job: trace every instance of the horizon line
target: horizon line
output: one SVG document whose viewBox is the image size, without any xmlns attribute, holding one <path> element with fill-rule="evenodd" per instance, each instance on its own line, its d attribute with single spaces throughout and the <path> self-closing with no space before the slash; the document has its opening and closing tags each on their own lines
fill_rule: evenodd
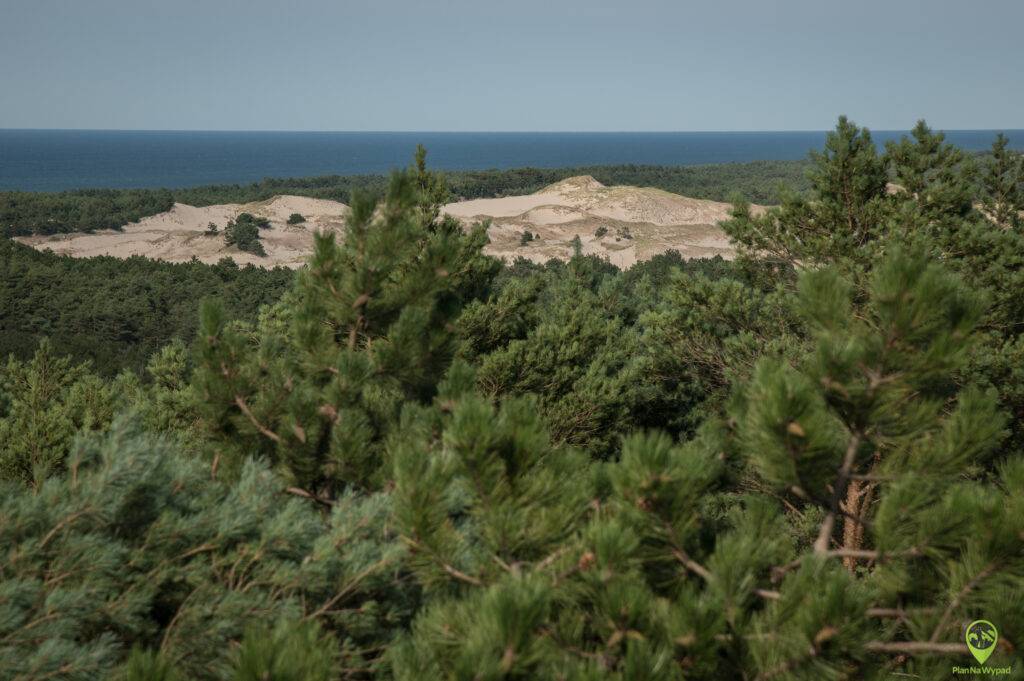
<svg viewBox="0 0 1024 681">
<path fill-rule="evenodd" d="M 41 128 L 19 127 L 0 127 L 0 132 L 153 132 L 176 133 L 284 133 L 307 134 L 523 134 L 754 134 L 777 133 L 829 133 L 835 128 L 817 129 L 768 129 L 718 130 L 520 130 L 339 130 L 313 129 L 256 129 L 146 128 L 69 128 L 47 127 Z M 1002 128 L 931 128 L 937 132 L 1024 132 L 1024 128 L 1000 127 Z M 872 128 L 868 126 L 862 126 L 873 132 L 910 132 L 910 128 L 903 129 L 893 128 Z"/>
</svg>

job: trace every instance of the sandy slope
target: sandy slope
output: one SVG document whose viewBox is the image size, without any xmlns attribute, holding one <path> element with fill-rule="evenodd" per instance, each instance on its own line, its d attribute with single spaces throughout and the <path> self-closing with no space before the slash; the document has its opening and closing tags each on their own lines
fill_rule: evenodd
<svg viewBox="0 0 1024 681">
<path fill-rule="evenodd" d="M 447 213 L 467 223 L 491 218 L 489 253 L 508 259 L 520 256 L 539 262 L 571 256 L 573 238 L 579 236 L 584 254 L 600 254 L 621 268 L 674 248 L 687 258 L 722 256 L 730 259 L 735 251 L 717 224 L 729 218 L 730 204 L 688 198 L 657 189 L 622 186 L 606 187 L 590 176 L 578 176 L 558 182 L 530 195 L 467 201 L 445 206 Z M 522 235 L 527 230 L 538 237 L 524 247 L 520 244 Z"/>
<path fill-rule="evenodd" d="M 734 250 L 716 223 L 729 218 L 729 204 L 687 198 L 657 189 L 620 186 L 606 187 L 588 175 L 566 179 L 529 195 L 449 203 L 443 211 L 467 224 L 489 219 L 491 243 L 485 252 L 510 260 L 520 256 L 539 262 L 572 256 L 572 240 L 579 235 L 583 253 L 605 257 L 622 268 L 674 248 L 687 258 L 720 256 L 731 258 Z M 139 255 L 171 261 L 187 261 L 194 257 L 210 264 L 228 255 L 240 264 L 301 266 L 311 251 L 314 230 L 342 231 L 348 208 L 342 203 L 296 196 L 277 196 L 270 200 L 245 205 L 235 204 L 194 207 L 177 203 L 172 210 L 125 226 L 123 231 L 27 237 L 18 239 L 35 247 L 78 257 L 109 255 L 120 257 Z M 267 257 L 258 257 L 224 245 L 223 235 L 209 236 L 204 232 L 211 221 L 221 228 L 242 211 L 269 218 L 273 227 L 260 233 Z M 304 225 L 290 226 L 285 223 L 291 213 L 300 213 L 308 220 Z M 520 243 L 525 230 L 538 237 L 526 245 Z"/>
<path fill-rule="evenodd" d="M 89 234 L 78 233 L 62 235 L 25 237 L 17 239 L 38 248 L 79 257 L 106 255 L 121 257 L 139 255 L 175 262 L 189 261 L 193 256 L 204 262 L 213 263 L 224 257 L 230 257 L 242 265 L 250 263 L 266 266 L 301 267 L 312 250 L 314 230 L 341 232 L 348 209 L 343 203 L 297 196 L 277 196 L 270 200 L 248 204 L 230 204 L 199 207 L 177 204 L 171 210 L 125 226 L 122 231 L 100 231 Z M 223 235 L 208 236 L 204 232 L 211 221 L 222 231 L 228 222 L 244 211 L 268 218 L 272 227 L 261 231 L 261 240 L 267 253 L 267 257 L 259 257 L 225 245 Z M 293 213 L 299 213 L 306 218 L 306 224 L 286 225 L 287 218 Z"/>
</svg>

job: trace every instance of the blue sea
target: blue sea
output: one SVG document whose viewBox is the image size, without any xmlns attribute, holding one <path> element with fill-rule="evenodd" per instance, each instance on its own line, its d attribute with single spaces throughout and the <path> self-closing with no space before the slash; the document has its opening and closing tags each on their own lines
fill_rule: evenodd
<svg viewBox="0 0 1024 681">
<path fill-rule="evenodd" d="M 0 190 L 52 191 L 96 187 L 121 188 L 185 187 L 198 185 L 247 183 L 270 177 L 293 177 L 380 173 L 409 164 L 416 144 L 427 147 L 429 166 L 442 169 L 497 169 L 521 167 L 559 167 L 608 164 L 695 165 L 717 163 L 800 159 L 823 144 L 825 132 L 498 133 L 376 132 L 245 132 L 29 130 L 0 130 Z M 947 131 L 947 139 L 969 151 L 987 149 L 996 133 L 992 131 Z M 1015 149 L 1024 148 L 1024 130 L 1005 131 Z M 905 134 L 899 131 L 873 131 L 873 136 L 880 144 Z"/>
</svg>

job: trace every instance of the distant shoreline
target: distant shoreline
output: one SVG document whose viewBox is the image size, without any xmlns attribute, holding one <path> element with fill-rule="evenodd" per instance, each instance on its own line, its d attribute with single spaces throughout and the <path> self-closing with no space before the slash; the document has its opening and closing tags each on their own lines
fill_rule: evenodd
<svg viewBox="0 0 1024 681">
<path fill-rule="evenodd" d="M 93 188 L 181 189 L 218 185 L 245 185 L 267 178 L 304 178 L 330 176 L 380 175 L 407 164 L 417 143 L 427 146 L 431 168 L 449 171 L 505 170 L 527 168 L 551 169 L 625 165 L 687 167 L 759 161 L 792 161 L 804 159 L 810 150 L 821 148 L 826 131 L 766 132 L 522 132 L 297 132 L 135 131 L 0 129 L 0 191 L 58 191 Z M 971 152 L 988 148 L 996 131 L 947 131 L 948 140 Z M 872 134 L 879 144 L 903 135 L 904 131 L 878 131 Z M 1024 148 L 1024 130 L 1006 130 L 1014 148 Z"/>
</svg>

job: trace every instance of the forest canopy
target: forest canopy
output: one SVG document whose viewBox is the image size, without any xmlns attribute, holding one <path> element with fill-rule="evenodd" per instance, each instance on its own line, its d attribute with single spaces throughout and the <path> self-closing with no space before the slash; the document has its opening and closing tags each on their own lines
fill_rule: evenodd
<svg viewBox="0 0 1024 681">
<path fill-rule="evenodd" d="M 592 255 L 539 265 L 522 260 L 506 265 L 482 254 L 484 227 L 467 230 L 437 209 L 453 189 L 418 160 L 376 193 L 354 192 L 344 240 L 320 235 L 307 266 L 278 285 L 273 270 L 234 270 L 200 307 L 192 335 L 153 349 L 143 373 L 105 377 L 65 354 L 59 308 L 41 308 L 55 335 L 0 369 L 0 545 L 12 547 L 0 561 L 0 667 L 16 679 L 599 679 L 812 681 L 820 679 L 955 678 L 954 668 L 974 665 L 963 636 L 968 623 L 985 618 L 1000 634 L 986 666 L 1008 678 L 1024 678 L 1024 238 L 1020 230 L 1024 163 L 1015 153 L 969 158 L 921 122 L 907 138 L 880 151 L 867 131 L 843 117 L 809 164 L 807 191 L 785 192 L 779 206 L 760 214 L 739 200 L 725 229 L 739 249 L 737 259 L 687 261 L 670 252 L 623 272 Z M 40 273 L 6 275 L 29 292 L 53 292 L 69 260 L 10 244 L 11 259 L 30 260 Z M 118 266 L 164 276 L 174 298 L 194 292 L 177 279 L 205 267 L 97 259 L 73 267 L 115 278 Z"/>
</svg>

